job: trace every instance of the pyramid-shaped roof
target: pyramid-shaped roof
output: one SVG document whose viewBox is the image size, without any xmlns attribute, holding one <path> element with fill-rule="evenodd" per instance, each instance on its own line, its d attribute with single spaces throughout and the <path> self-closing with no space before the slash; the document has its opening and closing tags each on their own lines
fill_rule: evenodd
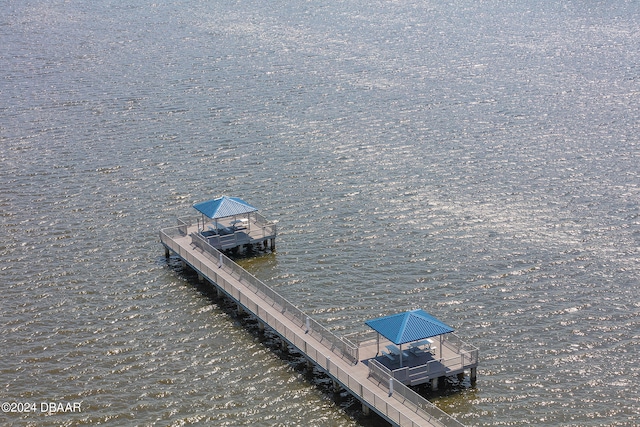
<svg viewBox="0 0 640 427">
<path fill-rule="evenodd" d="M 453 332 L 455 330 L 423 310 L 418 309 L 407 312 L 371 320 L 364 323 L 392 342 L 397 345 L 415 341 Z"/>
<path fill-rule="evenodd" d="M 257 211 L 258 209 L 252 206 L 240 198 L 223 196 L 222 197 L 204 202 L 200 202 L 193 205 L 194 208 L 209 218 L 215 219 L 233 216 L 247 213 Z"/>
</svg>

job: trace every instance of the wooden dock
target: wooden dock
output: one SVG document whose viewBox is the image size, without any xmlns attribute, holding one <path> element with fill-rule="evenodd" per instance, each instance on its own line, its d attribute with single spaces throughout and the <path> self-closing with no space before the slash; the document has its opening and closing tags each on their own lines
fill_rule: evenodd
<svg viewBox="0 0 640 427">
<path fill-rule="evenodd" d="M 342 387 L 359 400 L 365 414 L 372 410 L 395 426 L 409 427 L 426 426 L 463 426 L 461 424 L 405 385 L 419 383 L 462 372 L 466 369 L 473 369 L 471 378 L 475 380 L 475 368 L 477 364 L 477 349 L 470 349 L 471 353 L 464 351 L 462 356 L 454 350 L 460 351 L 460 343 L 451 342 L 441 347 L 445 357 L 418 372 L 408 366 L 401 368 L 387 364 L 376 353 L 376 341 L 365 335 L 357 342 L 347 337 L 339 337 L 315 321 L 268 286 L 242 268 L 209 243 L 200 232 L 200 224 L 190 224 L 184 220 L 179 220 L 179 225 L 161 230 L 160 236 L 167 258 L 173 253 L 198 274 L 200 280 L 206 280 L 217 290 L 218 294 L 227 296 L 237 304 L 237 308 L 255 317 L 261 327 L 268 327 L 278 335 L 284 344 L 291 346 L 332 379 L 335 387 Z M 251 225 L 257 233 L 262 227 Z"/>
<path fill-rule="evenodd" d="M 241 220 L 234 220 L 235 217 L 228 217 L 219 219 L 215 221 L 196 221 L 197 228 L 195 231 L 198 237 L 204 240 L 210 246 L 218 250 L 236 252 L 243 248 L 251 249 L 256 247 L 260 249 L 265 249 L 269 246 L 272 251 L 275 250 L 276 227 L 275 223 L 268 221 L 261 215 L 255 212 L 249 214 Z M 187 227 L 193 222 L 188 219 L 183 219 L 178 220 L 182 227 Z"/>
</svg>

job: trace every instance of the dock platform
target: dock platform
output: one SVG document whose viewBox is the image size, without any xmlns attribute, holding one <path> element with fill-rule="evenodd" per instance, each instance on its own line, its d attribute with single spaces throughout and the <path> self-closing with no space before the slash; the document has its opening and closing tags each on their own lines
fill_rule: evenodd
<svg viewBox="0 0 640 427">
<path fill-rule="evenodd" d="M 215 222 L 198 222 L 196 232 L 201 239 L 214 248 L 221 251 L 229 251 L 236 252 L 243 248 L 251 248 L 275 250 L 276 226 L 275 224 L 266 220 L 260 215 L 256 213 L 252 213 L 249 219 L 245 218 L 242 221 L 238 220 L 233 220 L 233 217 L 220 219 Z M 179 219 L 185 225 L 192 222 L 187 219 Z M 195 232 L 190 229 L 189 232 Z"/>
<path fill-rule="evenodd" d="M 454 335 L 441 345 L 442 357 L 416 354 L 412 361 L 419 361 L 418 356 L 424 357 L 424 363 L 417 368 L 411 364 L 412 356 L 407 359 L 407 365 L 401 368 L 383 360 L 384 356 L 376 353 L 380 342 L 366 334 L 338 337 L 234 262 L 202 236 L 202 226 L 179 219 L 178 225 L 160 230 L 160 241 L 164 245 L 167 258 L 173 253 L 198 274 L 199 279 L 208 281 L 220 295 L 224 295 L 236 303 L 239 309 L 257 318 L 261 328 L 267 327 L 277 334 L 284 344 L 291 346 L 332 379 L 336 388 L 343 388 L 360 401 L 365 414 L 372 410 L 393 425 L 405 427 L 432 426 L 459 427 L 464 426 L 407 386 L 417 384 L 462 372 L 466 369 L 471 369 L 473 381 L 477 364 L 477 349 L 468 347 Z M 265 237 L 270 233 L 261 231 Z"/>
</svg>

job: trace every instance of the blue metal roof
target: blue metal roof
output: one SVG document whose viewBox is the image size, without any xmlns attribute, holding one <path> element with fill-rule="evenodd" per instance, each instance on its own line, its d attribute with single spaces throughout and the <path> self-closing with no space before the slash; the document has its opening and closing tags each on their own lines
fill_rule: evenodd
<svg viewBox="0 0 640 427">
<path fill-rule="evenodd" d="M 239 198 L 224 196 L 216 199 L 197 203 L 193 205 L 194 208 L 209 218 L 214 219 L 228 217 L 247 213 L 257 211 L 258 209 Z"/>
<path fill-rule="evenodd" d="M 395 344 L 398 345 L 427 338 L 453 332 L 455 330 L 423 310 L 419 309 L 367 321 L 364 323 Z"/>
</svg>

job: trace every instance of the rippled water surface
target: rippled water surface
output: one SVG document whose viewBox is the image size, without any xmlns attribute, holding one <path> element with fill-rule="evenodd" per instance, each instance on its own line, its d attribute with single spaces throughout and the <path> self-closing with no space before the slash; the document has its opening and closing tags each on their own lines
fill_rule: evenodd
<svg viewBox="0 0 640 427">
<path fill-rule="evenodd" d="M 1 273 L 0 402 L 81 402 L 82 413 L 0 413 L 4 425 L 184 425 L 335 426 L 370 425 L 347 397 L 336 403 L 324 380 L 306 377 L 295 357 L 284 356 L 240 322 L 173 260 L 165 261 L 157 230 L 192 212 L 192 203 L 225 194 L 245 198 L 279 224 L 278 253 L 242 261 L 244 266 L 337 333 L 357 332 L 369 318 L 420 306 L 454 327 L 460 337 L 480 348 L 478 385 L 430 398 L 465 425 L 640 426 L 640 324 L 639 257 L 640 5 L 634 1 L 399 1 L 375 2 L 178 0 L 165 2 L 7 0 L 0 18 L 0 268 Z"/>
</svg>

